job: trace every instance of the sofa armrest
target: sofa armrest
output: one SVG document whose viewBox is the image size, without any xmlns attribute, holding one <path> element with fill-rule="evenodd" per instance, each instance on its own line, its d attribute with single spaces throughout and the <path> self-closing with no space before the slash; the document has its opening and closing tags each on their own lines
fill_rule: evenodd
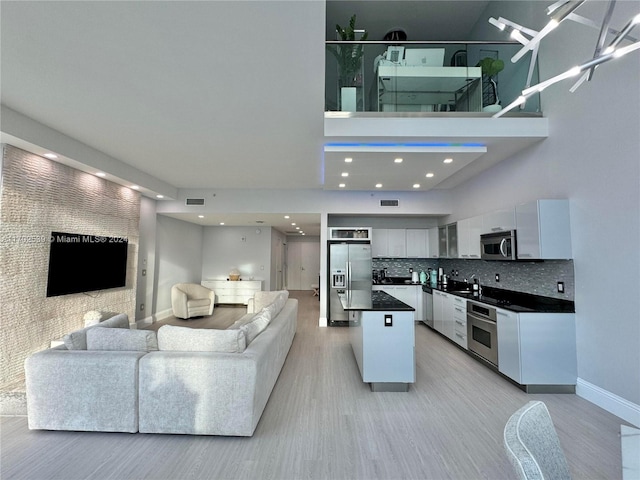
<svg viewBox="0 0 640 480">
<path fill-rule="evenodd" d="M 174 315 L 179 318 L 188 318 L 188 298 L 187 293 L 175 286 L 171 287 L 171 300 L 173 312 Z"/>
<path fill-rule="evenodd" d="M 32 355 L 25 360 L 25 370 L 28 419 L 29 429 L 124 432 L 138 432 L 138 363 L 147 352 L 115 351 L 100 351 L 49 349 Z"/>
<path fill-rule="evenodd" d="M 247 313 L 255 313 L 255 305 L 254 300 L 253 298 L 249 298 L 247 304 Z"/>
</svg>

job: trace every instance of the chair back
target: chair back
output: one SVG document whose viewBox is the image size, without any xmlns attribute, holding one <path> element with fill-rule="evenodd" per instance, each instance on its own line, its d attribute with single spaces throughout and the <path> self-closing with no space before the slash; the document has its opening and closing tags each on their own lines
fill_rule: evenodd
<svg viewBox="0 0 640 480">
<path fill-rule="evenodd" d="M 508 456 L 520 479 L 525 480 L 538 479 L 542 480 L 561 479 L 570 479 L 570 472 L 554 426 L 546 405 L 539 401 L 531 401 L 515 412 L 506 423 L 504 430 L 504 445 Z"/>
</svg>

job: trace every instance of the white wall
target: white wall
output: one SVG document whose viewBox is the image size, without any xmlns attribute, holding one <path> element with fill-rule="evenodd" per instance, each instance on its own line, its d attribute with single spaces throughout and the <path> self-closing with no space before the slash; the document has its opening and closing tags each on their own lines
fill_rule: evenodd
<svg viewBox="0 0 640 480">
<path fill-rule="evenodd" d="M 201 283 L 203 232 L 203 227 L 169 217 L 159 215 L 157 219 L 156 234 L 156 261 L 155 266 L 156 272 L 154 289 L 157 293 L 157 297 L 153 312 L 157 313 L 171 309 L 171 296 L 170 291 L 173 284 L 185 282 L 196 283 Z"/>
<path fill-rule="evenodd" d="M 227 278 L 231 269 L 236 268 L 241 272 L 241 279 L 247 279 L 263 280 L 262 290 L 270 290 L 271 282 L 271 227 L 236 227 L 230 226 L 214 227 L 204 227 L 201 279 L 223 279 Z"/>
<path fill-rule="evenodd" d="M 156 230 L 157 224 L 155 208 L 156 208 L 156 201 L 142 195 L 140 205 L 140 213 L 139 230 L 140 240 L 138 254 L 138 265 L 137 274 L 138 278 L 136 296 L 136 320 L 142 320 L 154 313 L 154 307 L 157 294 L 154 288 L 155 273 L 156 243 Z M 140 308 L 144 304 L 144 309 Z"/>
<path fill-rule="evenodd" d="M 640 102 L 640 55 L 636 53 L 600 66 L 591 82 L 583 84 L 573 95 L 568 90 L 573 83 L 570 79 L 545 90 L 542 97 L 543 113 L 550 118 L 550 135 L 547 140 L 483 173 L 452 192 L 453 210 L 458 218 L 473 214 L 469 209 L 478 202 L 490 210 L 536 198 L 566 197 L 570 199 L 572 237 L 575 271 L 578 368 L 578 393 L 612 410 L 611 404 L 634 403 L 627 410 L 634 412 L 636 424 L 640 418 L 640 282 L 640 220 L 638 209 L 640 202 L 640 117 L 638 113 Z M 541 43 L 540 54 L 541 79 L 547 79 L 589 59 L 593 53 L 599 31 L 566 21 Z M 542 28 L 542 23 L 530 24 L 529 8 L 544 10 L 545 4 L 537 2 L 523 10 L 518 9 L 519 2 L 499 2 L 490 6 L 486 16 L 501 16 L 536 29 Z M 620 1 L 611 24 L 619 28 L 638 11 L 636 2 Z M 600 22 L 607 2 L 586 3 L 579 13 Z"/>
</svg>

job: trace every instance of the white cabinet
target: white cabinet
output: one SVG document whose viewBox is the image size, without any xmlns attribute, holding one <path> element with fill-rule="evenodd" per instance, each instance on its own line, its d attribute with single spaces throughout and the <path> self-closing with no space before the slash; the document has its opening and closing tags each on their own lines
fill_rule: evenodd
<svg viewBox="0 0 640 480">
<path fill-rule="evenodd" d="M 498 368 L 500 372 L 519 383 L 521 383 L 520 359 L 520 337 L 518 317 L 517 313 L 500 309 L 496 309 L 497 323 L 498 351 Z"/>
<path fill-rule="evenodd" d="M 467 219 L 461 220 L 457 222 L 458 245 L 458 250 L 459 258 L 480 258 L 481 254 L 480 241 L 480 236 L 482 232 L 483 224 L 483 216 L 477 216 Z"/>
<path fill-rule="evenodd" d="M 467 308 L 467 304 L 466 299 L 457 296 L 453 296 L 453 301 L 452 305 L 453 309 L 453 340 L 458 344 L 465 349 L 468 349 L 467 334 L 467 322 L 466 318 Z"/>
<path fill-rule="evenodd" d="M 374 228 L 372 232 L 372 239 L 371 243 L 372 257 L 376 258 L 379 257 L 388 257 L 388 229 L 376 229 Z"/>
<path fill-rule="evenodd" d="M 517 259 L 568 259 L 572 258 L 569 210 L 569 201 L 565 199 L 543 199 L 515 206 L 516 221 Z"/>
<path fill-rule="evenodd" d="M 571 313 L 518 313 L 497 309 L 498 347 L 498 368 L 500 372 L 522 385 L 576 385 L 577 377 L 575 314 Z"/>
<path fill-rule="evenodd" d="M 372 257 L 406 258 L 406 229 L 373 229 L 372 236 Z"/>
<path fill-rule="evenodd" d="M 249 299 L 254 297 L 255 292 L 262 290 L 262 280 L 237 281 L 219 280 L 203 280 L 200 284 L 214 291 L 216 304 L 247 304 Z"/>
<path fill-rule="evenodd" d="M 446 300 L 446 294 L 437 290 L 433 290 L 433 307 L 434 329 L 439 332 L 444 334 L 444 323 L 445 319 L 444 314 L 444 304 Z"/>
<path fill-rule="evenodd" d="M 431 258 L 439 258 L 439 240 L 438 242 L 439 229 L 437 226 L 432 228 L 428 229 L 428 248 L 429 246 L 428 257 Z"/>
<path fill-rule="evenodd" d="M 406 258 L 427 258 L 429 255 L 429 244 L 428 229 L 406 229 Z"/>
<path fill-rule="evenodd" d="M 453 316 L 454 308 L 454 296 L 449 294 L 443 293 L 443 329 L 442 333 L 448 338 L 453 340 L 454 336 L 454 320 Z"/>
<path fill-rule="evenodd" d="M 395 258 L 406 258 L 406 233 L 405 229 L 389 229 L 388 234 L 388 256 Z"/>
<path fill-rule="evenodd" d="M 489 233 L 512 230 L 516 228 L 515 211 L 514 207 L 506 209 L 492 212 L 482 215 L 483 220 L 482 233 Z"/>
</svg>

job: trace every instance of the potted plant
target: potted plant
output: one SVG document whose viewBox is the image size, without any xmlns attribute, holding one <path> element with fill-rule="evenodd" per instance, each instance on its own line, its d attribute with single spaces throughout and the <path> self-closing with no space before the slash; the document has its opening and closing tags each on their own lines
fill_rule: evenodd
<svg viewBox="0 0 640 480">
<path fill-rule="evenodd" d="M 497 91 L 497 85 L 494 78 L 496 75 L 504 69 L 504 62 L 503 60 L 490 57 L 485 57 L 478 62 L 477 66 L 481 67 L 482 71 L 483 79 L 483 111 L 496 111 L 502 109 Z"/>
<path fill-rule="evenodd" d="M 342 104 L 343 110 L 345 110 L 344 105 L 345 93 L 353 96 L 353 102 L 355 103 L 355 87 L 361 86 L 362 80 L 361 72 L 364 47 L 362 44 L 348 44 L 346 45 L 328 45 L 327 48 L 333 55 L 336 59 L 338 64 L 338 80 L 340 88 L 352 88 L 347 92 L 341 92 Z M 336 30 L 341 40 L 351 42 L 356 41 L 356 31 L 355 27 L 356 19 L 355 13 L 350 19 L 349 24 L 346 28 L 336 25 Z M 368 32 L 365 30 L 359 40 L 364 42 L 368 37 Z"/>
</svg>

